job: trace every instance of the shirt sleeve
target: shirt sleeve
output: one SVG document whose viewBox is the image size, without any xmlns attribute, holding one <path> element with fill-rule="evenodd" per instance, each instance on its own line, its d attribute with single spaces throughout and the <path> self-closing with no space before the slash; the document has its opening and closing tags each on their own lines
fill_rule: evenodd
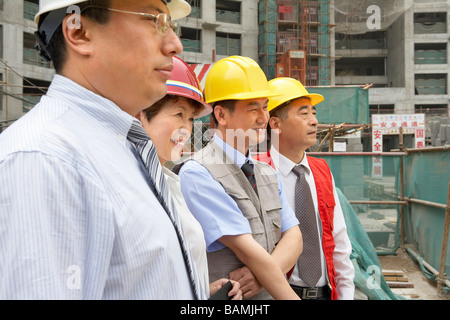
<svg viewBox="0 0 450 320">
<path fill-rule="evenodd" d="M 291 207 L 288 202 L 287 197 L 283 189 L 283 185 L 281 180 L 278 174 L 274 171 L 277 177 L 279 186 L 279 195 L 282 206 L 281 211 L 280 209 L 281 227 L 281 231 L 282 233 L 299 224 L 299 222 L 295 215 L 295 213 Z"/>
<path fill-rule="evenodd" d="M 108 261 L 110 261 L 112 248 L 105 245 L 99 246 L 99 239 L 112 239 L 114 228 L 110 208 L 105 213 L 104 196 L 98 191 L 99 187 L 77 169 L 55 158 L 36 152 L 14 154 L 0 163 L 0 246 L 0 299 L 81 299 L 89 297 L 96 299 L 101 298 L 105 283 Z M 89 270 L 96 274 L 97 283 L 86 284 L 84 280 Z M 88 212 L 96 214 L 91 216 Z"/>
<path fill-rule="evenodd" d="M 350 258 L 352 252 L 352 248 L 350 240 L 347 234 L 347 230 L 344 217 L 341 206 L 335 186 L 334 179 L 333 177 L 333 192 L 335 200 L 334 219 L 334 226 L 333 235 L 335 243 L 334 260 L 333 258 L 336 274 L 335 278 L 336 282 L 336 287 L 339 299 L 340 300 L 353 300 L 355 288 L 353 280 L 354 280 L 354 268 Z"/>
<path fill-rule="evenodd" d="M 251 229 L 247 219 L 243 215 L 236 203 L 226 192 L 222 185 L 213 178 L 207 169 L 196 161 L 190 160 L 183 165 L 179 173 L 181 189 L 187 205 L 190 211 L 201 225 L 205 236 L 206 245 L 209 252 L 216 251 L 226 247 L 218 241 L 222 236 L 231 235 L 251 234 Z"/>
</svg>

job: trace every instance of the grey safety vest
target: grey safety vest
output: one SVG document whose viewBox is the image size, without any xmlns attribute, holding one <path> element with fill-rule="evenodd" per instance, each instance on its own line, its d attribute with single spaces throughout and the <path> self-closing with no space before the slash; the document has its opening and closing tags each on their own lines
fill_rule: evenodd
<svg viewBox="0 0 450 320">
<path fill-rule="evenodd" d="M 255 160 L 254 169 L 259 198 L 255 192 L 242 171 L 226 153 L 216 143 L 212 141 L 206 147 L 194 154 L 192 159 L 200 163 L 208 170 L 215 180 L 221 184 L 225 190 L 227 194 L 231 196 L 238 206 L 244 216 L 249 222 L 252 232 L 253 238 L 271 254 L 281 237 L 281 226 L 280 211 L 282 207 L 279 195 L 279 189 L 278 180 L 273 169 L 267 164 Z M 211 282 L 221 278 L 228 278 L 228 273 L 243 266 L 242 263 L 230 249 L 226 248 L 213 252 L 209 252 L 208 257 L 209 277 Z M 274 299 L 264 290 L 252 298 L 256 300 L 265 300 Z"/>
</svg>

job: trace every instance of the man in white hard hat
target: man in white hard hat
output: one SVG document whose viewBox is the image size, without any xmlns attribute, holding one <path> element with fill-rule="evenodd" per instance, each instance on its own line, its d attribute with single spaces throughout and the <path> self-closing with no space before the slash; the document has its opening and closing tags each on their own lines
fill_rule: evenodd
<svg viewBox="0 0 450 320">
<path fill-rule="evenodd" d="M 0 299 L 203 299 L 189 252 L 185 249 L 176 214 L 160 198 L 163 194 L 141 157 L 137 141 L 131 130 L 137 113 L 162 98 L 166 93 L 166 82 L 171 76 L 173 56 L 182 52 L 182 45 L 175 32 L 176 26 L 171 19 L 187 16 L 191 8 L 184 0 L 65 0 L 40 0 L 40 12 L 36 15 L 38 48 L 43 57 L 53 62 L 57 73 L 47 93 L 35 107 L 0 136 Z"/>
</svg>

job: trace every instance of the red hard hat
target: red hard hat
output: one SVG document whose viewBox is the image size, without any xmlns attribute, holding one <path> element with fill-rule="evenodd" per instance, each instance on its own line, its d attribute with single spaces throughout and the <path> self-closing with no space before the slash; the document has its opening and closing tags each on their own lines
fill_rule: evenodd
<svg viewBox="0 0 450 320">
<path fill-rule="evenodd" d="M 170 94 L 184 97 L 195 101 L 199 103 L 203 106 L 203 109 L 196 118 L 199 118 L 207 115 L 212 112 L 212 107 L 204 101 L 201 86 L 199 80 L 194 72 L 184 61 L 177 57 L 174 57 L 173 60 L 174 68 L 172 72 L 172 78 L 166 82 L 167 86 L 167 94 Z"/>
</svg>

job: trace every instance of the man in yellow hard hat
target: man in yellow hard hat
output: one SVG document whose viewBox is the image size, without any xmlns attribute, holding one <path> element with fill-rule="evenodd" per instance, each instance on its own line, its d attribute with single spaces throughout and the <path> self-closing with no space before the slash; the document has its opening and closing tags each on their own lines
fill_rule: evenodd
<svg viewBox="0 0 450 320">
<path fill-rule="evenodd" d="M 131 299 L 205 299 L 190 256 L 177 223 L 175 213 L 161 200 L 164 189 L 157 189 L 155 175 L 148 170 L 137 146 L 137 132 L 148 147 L 153 145 L 135 119 L 135 115 L 165 96 L 173 65 L 172 57 L 182 52 L 182 45 L 176 33 L 177 29 L 173 20 L 187 16 L 192 8 L 183 0 L 40 0 L 36 17 L 38 49 L 43 58 L 54 63 L 56 74 L 46 94 L 34 108 L 0 135 L 0 299 Z"/>
<path fill-rule="evenodd" d="M 350 242 L 347 233 L 343 214 L 339 201 L 331 172 L 325 160 L 307 156 L 305 152 L 308 148 L 316 144 L 316 135 L 318 122 L 316 118 L 316 105 L 324 100 L 323 96 L 316 94 L 310 94 L 299 81 L 291 78 L 277 78 L 269 81 L 272 92 L 279 95 L 270 98 L 269 106 L 270 116 L 270 124 L 273 141 L 271 148 L 266 154 L 259 155 L 256 159 L 269 163 L 277 170 L 284 185 L 289 203 L 294 209 L 299 220 L 304 242 L 304 250 L 290 275 L 289 282 L 302 299 L 353 299 L 354 293 L 354 269 L 349 257 L 352 251 Z"/>
<path fill-rule="evenodd" d="M 232 56 L 216 62 L 206 77 L 205 88 L 206 101 L 213 106 L 213 116 L 217 126 L 217 131 L 212 140 L 205 148 L 195 153 L 191 160 L 186 161 L 179 172 L 182 192 L 190 210 L 203 227 L 207 246 L 210 280 L 226 277 L 240 282 L 244 298 L 263 299 L 299 299 L 288 284 L 284 275 L 294 265 L 301 250 L 301 234 L 294 213 L 287 203 L 283 189 L 275 171 L 266 164 L 253 161 L 249 155 L 250 147 L 263 141 L 269 116 L 267 109 L 268 98 L 270 94 L 267 79 L 258 64 L 250 58 L 238 56 Z"/>
</svg>

